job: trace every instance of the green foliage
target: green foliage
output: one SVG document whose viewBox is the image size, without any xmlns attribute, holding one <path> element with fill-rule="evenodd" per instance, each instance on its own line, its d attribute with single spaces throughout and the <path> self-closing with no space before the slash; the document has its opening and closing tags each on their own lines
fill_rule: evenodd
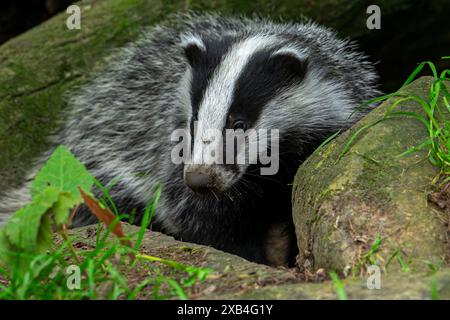
<svg viewBox="0 0 450 320">
<path fill-rule="evenodd" d="M 339 300 L 347 300 L 347 295 L 344 284 L 337 274 L 337 273 L 333 271 L 329 273 L 330 276 L 335 288 L 335 291 Z"/>
<path fill-rule="evenodd" d="M 439 294 L 438 286 L 438 282 L 435 276 L 433 276 L 431 282 L 431 299 L 434 300 L 438 300 L 440 299 Z"/>
<path fill-rule="evenodd" d="M 49 219 L 44 219 L 44 217 L 55 204 L 58 200 L 59 193 L 54 187 L 48 187 L 39 196 L 35 197 L 34 201 L 21 209 L 10 219 L 3 230 L 11 245 L 16 247 L 17 249 L 32 253 L 36 251 L 42 251 L 37 248 L 45 247 L 46 239 L 45 234 L 51 232 L 49 223 Z"/>
<path fill-rule="evenodd" d="M 377 235 L 370 249 L 369 250 L 363 257 L 365 259 L 371 264 L 373 265 L 376 264 L 377 260 L 376 262 L 375 254 L 379 249 L 382 243 L 382 240 L 380 236 L 378 235 Z"/>
<path fill-rule="evenodd" d="M 154 214 L 156 210 L 156 204 L 158 203 L 161 193 L 161 184 L 160 186 L 159 184 L 154 193 L 149 200 L 146 206 L 142 220 L 140 230 L 137 236 L 136 244 L 135 246 L 135 250 L 138 251 L 141 246 L 144 236 L 145 233 L 153 218 Z"/>
<path fill-rule="evenodd" d="M 67 221 L 70 209 L 81 203 L 81 197 L 77 188 L 81 187 L 90 192 L 93 184 L 93 178 L 83 165 L 74 157 L 66 147 L 60 146 L 55 151 L 47 162 L 37 174 L 31 186 L 32 201 L 15 213 L 4 227 L 0 231 L 3 240 L 0 244 L 0 258 L 7 264 L 16 264 L 20 269 L 28 264 L 30 258 L 52 247 L 52 229 L 60 230 Z"/>
<path fill-rule="evenodd" d="M 386 112 L 383 118 L 359 128 L 348 140 L 341 151 L 340 158 L 349 151 L 353 143 L 358 137 L 362 133 L 369 128 L 383 121 L 400 117 L 409 117 L 415 119 L 420 122 L 426 127 L 428 134 L 428 139 L 417 146 L 411 147 L 398 156 L 401 157 L 424 149 L 428 149 L 428 160 L 435 166 L 440 168 L 443 175 L 449 175 L 450 173 L 450 95 L 447 85 L 450 80 L 450 69 L 445 69 L 439 73 L 433 63 L 428 60 L 419 64 L 407 79 L 399 91 L 376 98 L 365 103 L 367 105 L 384 101 L 390 98 L 397 98 L 391 105 Z M 428 67 L 432 72 L 434 80 L 431 85 L 427 97 L 423 98 L 413 94 L 405 94 L 401 89 L 415 80 L 425 67 Z M 413 102 L 419 104 L 424 111 L 425 115 L 413 112 L 403 111 L 397 111 L 397 106 L 406 102 Z M 443 57 L 443 59 L 449 59 L 449 57 Z"/>
<path fill-rule="evenodd" d="M 356 276 L 361 275 L 366 270 L 367 266 L 374 265 L 378 265 L 378 262 L 379 263 L 377 254 L 380 249 L 380 247 L 382 244 L 382 238 L 378 235 L 377 235 L 374 240 L 370 248 L 358 261 L 352 269 L 352 276 Z"/>
<path fill-rule="evenodd" d="M 136 243 L 132 248 L 128 242 L 110 237 L 115 224 L 129 215 L 120 214 L 109 193 L 115 182 L 104 188 L 70 152 L 66 147 L 60 146 L 54 152 L 47 162 L 37 174 L 31 188 L 32 201 L 15 213 L 0 231 L 0 279 L 6 280 L 8 285 L 0 285 L 0 299 L 97 299 L 101 298 L 114 299 L 121 298 L 134 299 L 144 294 L 144 290 L 150 288 L 154 299 L 177 297 L 181 299 L 189 298 L 186 290 L 199 281 L 204 281 L 211 269 L 189 266 L 170 260 L 140 254 L 139 252 L 145 233 L 154 215 L 161 192 L 161 185 L 157 186 L 150 198 L 143 216 L 142 225 L 138 232 L 127 239 Z M 75 250 L 74 243 L 78 240 L 69 237 L 66 231 L 70 211 L 84 201 L 78 188 L 90 194 L 94 183 L 103 191 L 101 208 L 113 207 L 116 218 L 104 231 L 99 222 L 96 245 L 92 250 Z M 81 275 L 79 289 L 74 290 L 68 287 L 68 266 L 77 266 Z M 131 272 L 143 272 L 147 275 L 139 284 L 130 284 L 126 275 Z M 176 273 L 177 279 L 166 275 L 158 265 L 162 265 Z M 56 229 L 59 234 L 59 238 L 53 233 Z M 132 263 L 128 260 L 138 257 Z"/>
<path fill-rule="evenodd" d="M 400 251 L 402 250 L 396 250 L 391 256 L 388 260 L 385 267 L 387 269 L 393 261 L 397 261 L 402 271 L 407 273 L 411 271 L 410 262 L 409 260 L 405 259 L 406 258 L 404 254 Z"/>
<path fill-rule="evenodd" d="M 80 187 L 86 191 L 90 191 L 94 181 L 90 173 L 86 170 L 85 166 L 74 157 L 67 148 L 63 146 L 59 146 L 54 152 L 45 165 L 37 174 L 31 186 L 31 194 L 33 198 L 42 193 L 46 188 L 51 187 L 55 188 L 60 192 L 64 192 L 70 195 L 75 203 L 81 202 L 81 196 L 78 189 Z"/>
</svg>

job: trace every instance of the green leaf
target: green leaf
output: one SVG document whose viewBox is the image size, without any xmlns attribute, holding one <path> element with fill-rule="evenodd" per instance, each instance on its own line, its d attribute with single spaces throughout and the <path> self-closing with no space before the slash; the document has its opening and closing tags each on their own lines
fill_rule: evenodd
<svg viewBox="0 0 450 320">
<path fill-rule="evenodd" d="M 92 176 L 81 162 L 64 146 L 59 146 L 54 152 L 42 169 L 39 171 L 34 180 L 31 187 L 31 194 L 33 199 L 41 194 L 47 187 L 51 186 L 55 188 L 60 192 L 69 193 L 72 197 L 71 202 L 81 202 L 81 196 L 77 188 L 80 187 L 87 191 L 91 190 L 94 180 Z"/>
<path fill-rule="evenodd" d="M 68 219 L 70 210 L 80 203 L 79 199 L 76 199 L 72 194 L 65 192 L 61 192 L 63 193 L 60 193 L 57 201 L 52 208 L 52 212 L 54 215 L 55 223 L 58 227 L 59 226 L 66 223 Z"/>
<path fill-rule="evenodd" d="M 45 240 L 48 236 L 44 236 L 45 232 L 51 234 L 51 224 L 46 221 L 43 225 L 45 230 L 41 230 L 41 221 L 43 217 L 47 212 L 58 200 L 59 192 L 55 187 L 48 187 L 43 190 L 43 192 L 34 198 L 33 202 L 22 208 L 14 214 L 5 226 L 4 231 L 10 243 L 21 250 L 29 252 L 35 252 L 38 248 L 38 240 Z"/>
<path fill-rule="evenodd" d="M 36 240 L 36 249 L 37 253 L 43 252 L 48 249 L 52 247 L 53 241 L 53 237 L 52 220 L 51 215 L 47 213 L 43 215 L 40 223 Z"/>
</svg>

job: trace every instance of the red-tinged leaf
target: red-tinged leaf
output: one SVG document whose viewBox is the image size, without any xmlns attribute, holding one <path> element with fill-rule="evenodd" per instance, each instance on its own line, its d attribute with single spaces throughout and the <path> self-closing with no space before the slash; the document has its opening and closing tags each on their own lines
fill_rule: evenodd
<svg viewBox="0 0 450 320">
<path fill-rule="evenodd" d="M 79 188 L 80 193 L 85 203 L 93 214 L 109 228 L 110 228 L 112 223 L 116 220 L 116 216 L 107 208 L 103 207 L 99 202 L 99 201 L 85 192 L 84 192 L 82 188 Z M 114 235 L 117 236 L 122 244 L 131 248 L 132 246 L 131 241 L 127 239 L 123 231 L 121 222 L 117 221 L 111 230 Z M 130 256 L 134 261 L 134 254 L 130 254 Z"/>
</svg>

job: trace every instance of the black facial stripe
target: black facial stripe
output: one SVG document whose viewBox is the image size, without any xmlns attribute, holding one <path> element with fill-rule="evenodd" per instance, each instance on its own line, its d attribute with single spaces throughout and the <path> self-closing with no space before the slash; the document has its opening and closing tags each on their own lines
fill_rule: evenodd
<svg viewBox="0 0 450 320">
<path fill-rule="evenodd" d="M 271 56 L 275 50 L 263 50 L 255 53 L 246 65 L 235 86 L 233 102 L 228 113 L 226 128 L 232 128 L 234 121 L 239 119 L 246 121 L 250 129 L 254 125 L 261 113 L 263 107 L 282 89 L 302 81 L 303 75 L 293 68 L 292 61 L 284 61 L 285 59 L 274 60 Z"/>
<path fill-rule="evenodd" d="M 291 86 L 302 81 L 304 77 L 304 70 L 301 69 L 302 65 L 302 61 L 294 60 L 297 58 L 289 57 L 286 60 L 283 56 L 273 59 L 272 55 L 275 49 L 256 52 L 249 60 L 236 83 L 233 95 L 233 102 L 228 112 L 226 125 L 224 129 L 224 137 L 226 129 L 232 129 L 236 120 L 242 120 L 246 122 L 248 128 L 253 128 L 261 113 L 264 106 L 279 92 L 284 88 Z M 224 143 L 224 157 L 226 157 L 226 148 Z M 235 160 L 237 154 L 235 149 Z M 230 169 L 229 165 L 226 169 Z M 237 169 L 236 165 L 233 169 Z"/>
</svg>

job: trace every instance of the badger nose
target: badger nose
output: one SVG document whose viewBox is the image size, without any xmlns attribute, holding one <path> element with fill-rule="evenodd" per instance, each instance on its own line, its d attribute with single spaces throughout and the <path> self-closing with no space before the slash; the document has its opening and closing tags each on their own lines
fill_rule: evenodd
<svg viewBox="0 0 450 320">
<path fill-rule="evenodd" d="M 193 171 L 187 171 L 185 174 L 185 181 L 188 187 L 195 191 L 200 191 L 206 189 L 211 186 L 213 180 L 211 175 L 208 174 L 202 170 L 195 170 Z"/>
</svg>

